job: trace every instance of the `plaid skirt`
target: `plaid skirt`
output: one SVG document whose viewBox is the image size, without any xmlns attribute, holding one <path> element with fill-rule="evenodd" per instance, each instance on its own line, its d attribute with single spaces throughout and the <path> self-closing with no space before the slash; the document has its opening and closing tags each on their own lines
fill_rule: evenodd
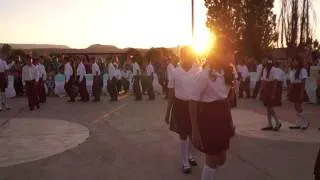
<svg viewBox="0 0 320 180">
<path fill-rule="evenodd" d="M 188 104 L 189 102 L 175 98 L 173 101 L 173 104 L 171 112 L 170 129 L 172 131 L 182 135 L 191 135 L 192 130 L 191 121 L 189 113 L 189 108 Z"/>
<path fill-rule="evenodd" d="M 273 92 L 273 88 L 274 82 L 272 81 L 265 81 L 264 80 L 262 90 L 261 88 L 260 98 L 263 102 L 264 106 L 268 107 L 272 107 L 281 106 L 282 104 L 282 96 L 281 98 L 282 92 L 282 86 L 279 82 L 275 82 L 277 83 L 277 88 L 276 86 L 275 92 Z M 275 96 L 274 98 L 272 97 Z"/>
<path fill-rule="evenodd" d="M 235 129 L 232 118 L 231 113 L 230 105 L 228 99 L 217 101 L 207 103 L 202 101 L 199 105 L 198 114 L 198 119 L 199 132 L 203 143 L 203 147 L 195 147 L 202 152 L 209 155 L 213 155 L 229 149 L 230 140 L 235 134 Z"/>
<path fill-rule="evenodd" d="M 302 83 L 291 83 L 290 88 L 288 92 L 288 100 L 294 103 L 299 103 L 308 102 L 309 100 L 309 98 Z M 303 91 L 303 95 L 301 98 L 301 91 Z"/>
</svg>

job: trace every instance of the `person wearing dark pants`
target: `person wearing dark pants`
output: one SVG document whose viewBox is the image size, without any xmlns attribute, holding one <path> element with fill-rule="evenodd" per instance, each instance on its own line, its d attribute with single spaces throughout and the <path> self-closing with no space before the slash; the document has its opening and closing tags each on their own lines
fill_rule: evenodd
<svg viewBox="0 0 320 180">
<path fill-rule="evenodd" d="M 89 100 L 89 96 L 88 91 L 86 87 L 86 80 L 85 76 L 86 72 L 86 69 L 81 59 L 79 65 L 78 63 L 77 72 L 77 81 L 79 88 L 80 97 L 81 97 L 80 101 L 83 102 L 88 102 Z"/>
<path fill-rule="evenodd" d="M 108 65 L 108 69 L 109 79 L 107 83 L 108 85 L 108 92 L 110 96 L 112 102 L 113 101 L 117 101 L 118 99 L 118 92 L 117 87 L 116 83 L 117 85 L 116 73 L 116 69 L 114 64 L 117 64 L 118 59 L 116 58 L 118 57 L 113 57 L 113 59 Z"/>
<path fill-rule="evenodd" d="M 38 90 L 38 96 L 40 103 L 45 103 L 46 101 L 46 94 L 45 87 L 44 85 L 47 78 L 46 69 L 45 71 L 45 66 L 43 65 L 44 61 L 43 57 L 41 56 L 39 61 L 36 62 L 36 67 L 38 71 L 39 75 Z"/>
<path fill-rule="evenodd" d="M 248 98 L 250 98 L 250 80 L 249 71 L 247 67 L 242 60 L 241 62 L 240 60 L 240 64 L 238 66 L 238 72 L 240 80 L 239 93 L 239 98 L 243 98 L 243 92 L 245 91 L 247 99 Z"/>
<path fill-rule="evenodd" d="M 38 73 L 36 67 L 32 64 L 32 60 L 31 57 L 29 57 L 26 65 L 23 67 L 22 72 L 22 79 L 25 84 L 26 92 L 28 98 L 28 102 L 30 110 L 33 111 L 34 109 L 34 107 L 40 108 L 39 101 L 39 100 L 36 93 L 36 82 L 38 79 Z"/>
<path fill-rule="evenodd" d="M 267 60 L 263 59 L 263 62 L 257 66 L 257 77 L 255 86 L 253 91 L 252 98 L 255 99 L 256 99 L 260 92 L 261 86 L 261 81 L 262 73 L 264 69 L 265 63 L 265 61 Z"/>
<path fill-rule="evenodd" d="M 8 86 L 8 76 L 7 72 L 9 68 L 5 60 L 2 60 L 0 56 L 0 93 L 1 97 L 0 112 L 2 111 L 2 108 L 4 108 L 8 110 L 10 109 L 7 102 L 7 98 L 5 92 L 5 90 Z"/>
<path fill-rule="evenodd" d="M 155 98 L 154 90 L 153 85 L 153 80 L 154 68 L 152 64 L 151 65 L 151 61 L 147 66 L 146 68 L 147 80 L 147 90 L 149 98 L 149 100 L 154 100 Z"/>
<path fill-rule="evenodd" d="M 94 57 L 91 59 L 92 67 L 92 71 L 93 77 L 94 75 L 93 82 L 92 91 L 94 98 L 93 102 L 100 102 L 101 88 L 100 76 L 101 72 L 99 67 L 97 63 L 96 62 L 96 61 Z"/>
<path fill-rule="evenodd" d="M 75 97 L 76 97 L 73 87 L 74 79 L 73 70 L 70 59 L 69 58 L 65 60 L 68 62 L 64 65 L 64 74 L 66 78 L 65 85 L 64 87 L 66 92 L 70 98 L 69 102 L 75 102 Z"/>
<path fill-rule="evenodd" d="M 139 64 L 136 62 L 135 61 L 132 65 L 133 71 L 133 89 L 135 97 L 135 100 L 139 101 L 142 100 L 141 83 L 141 70 Z"/>
</svg>

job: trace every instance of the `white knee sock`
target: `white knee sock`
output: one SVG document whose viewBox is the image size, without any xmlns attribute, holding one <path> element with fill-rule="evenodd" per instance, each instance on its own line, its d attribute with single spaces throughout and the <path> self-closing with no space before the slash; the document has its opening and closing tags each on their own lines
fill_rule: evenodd
<svg viewBox="0 0 320 180">
<path fill-rule="evenodd" d="M 307 127 L 308 126 L 308 122 L 305 117 L 303 113 L 297 113 L 297 115 L 300 121 L 300 126 L 303 127 Z"/>
<path fill-rule="evenodd" d="M 267 111 L 268 125 L 270 127 L 272 127 L 272 115 L 270 110 Z"/>
<path fill-rule="evenodd" d="M 272 108 L 271 113 L 271 114 L 276 123 L 276 125 L 280 124 L 280 121 L 279 121 L 277 116 L 274 110 Z"/>
<path fill-rule="evenodd" d="M 192 160 L 194 159 L 195 149 L 191 141 L 191 139 L 189 139 L 188 142 L 188 158 Z"/>
<path fill-rule="evenodd" d="M 214 177 L 217 170 L 217 169 L 212 168 L 206 165 L 203 167 L 203 168 L 201 180 L 212 180 L 216 179 Z"/>
<path fill-rule="evenodd" d="M 185 166 L 189 166 L 188 155 L 188 140 L 181 140 L 181 152 L 182 164 Z"/>
</svg>

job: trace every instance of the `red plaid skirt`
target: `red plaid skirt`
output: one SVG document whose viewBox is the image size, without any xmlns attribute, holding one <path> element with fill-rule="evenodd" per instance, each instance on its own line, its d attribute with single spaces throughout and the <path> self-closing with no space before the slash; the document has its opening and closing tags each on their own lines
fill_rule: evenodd
<svg viewBox="0 0 320 180">
<path fill-rule="evenodd" d="M 203 143 L 203 147 L 195 147 L 202 152 L 206 154 L 213 155 L 229 149 L 230 140 L 235 134 L 235 129 L 232 118 L 231 113 L 230 105 L 227 99 L 226 100 L 216 101 L 208 103 L 202 102 L 199 105 L 198 116 L 198 120 L 199 132 Z"/>
<path fill-rule="evenodd" d="M 309 101 L 309 98 L 302 83 L 291 83 L 290 88 L 288 92 L 288 100 L 294 103 L 298 103 L 307 102 Z M 301 91 L 303 91 L 303 95 L 301 98 Z"/>
</svg>

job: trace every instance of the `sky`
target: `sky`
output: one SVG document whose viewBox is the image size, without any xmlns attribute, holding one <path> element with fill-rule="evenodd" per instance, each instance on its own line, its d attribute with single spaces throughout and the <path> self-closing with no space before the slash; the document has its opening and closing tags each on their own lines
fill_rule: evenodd
<svg viewBox="0 0 320 180">
<path fill-rule="evenodd" d="M 0 0 L 0 43 L 56 44 L 65 45 L 74 48 L 85 48 L 92 44 L 103 44 L 114 45 L 121 48 L 130 47 L 144 48 L 164 46 L 165 47 L 173 47 L 184 44 L 190 43 L 192 38 L 191 31 L 191 0 Z M 195 38 L 199 43 L 204 42 L 208 34 L 205 24 L 206 18 L 206 9 L 204 6 L 204 0 L 195 0 Z M 320 1 L 315 0 L 315 9 L 320 9 Z M 278 12 L 279 6 L 275 6 L 275 12 Z M 320 38 L 320 28 L 318 28 L 317 34 Z"/>
</svg>

